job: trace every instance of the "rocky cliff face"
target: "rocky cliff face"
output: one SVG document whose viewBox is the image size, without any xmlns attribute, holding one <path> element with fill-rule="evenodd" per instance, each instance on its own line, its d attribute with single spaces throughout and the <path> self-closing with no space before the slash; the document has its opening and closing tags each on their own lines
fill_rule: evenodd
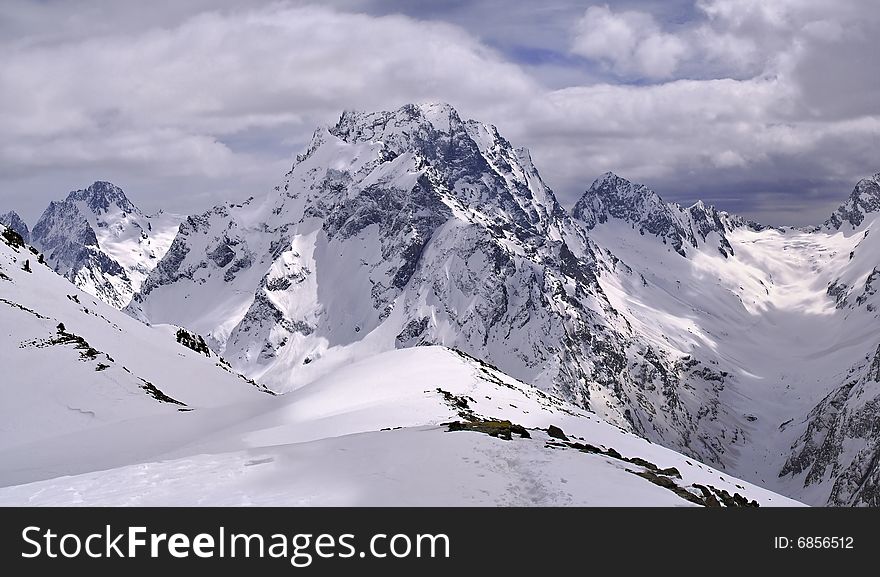
<svg viewBox="0 0 880 577">
<path fill-rule="evenodd" d="M 880 506 L 880 345 L 873 354 L 866 356 L 863 362 L 851 368 L 845 383 L 827 395 L 806 417 L 806 429 L 792 447 L 792 452 L 780 472 L 780 477 L 791 476 L 803 481 L 805 487 L 825 484 L 831 486 L 827 503 L 836 506 Z"/>
<path fill-rule="evenodd" d="M 847 226 L 851 229 L 858 227 L 863 223 L 867 215 L 880 212 L 880 172 L 871 178 L 860 180 L 845 203 L 840 206 L 825 223 L 825 227 L 840 231 L 842 226 Z"/>
</svg>

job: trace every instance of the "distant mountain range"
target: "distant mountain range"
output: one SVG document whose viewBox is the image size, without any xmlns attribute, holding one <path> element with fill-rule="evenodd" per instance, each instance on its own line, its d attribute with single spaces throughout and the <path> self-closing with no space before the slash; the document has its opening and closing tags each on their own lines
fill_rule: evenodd
<svg viewBox="0 0 880 577">
<path fill-rule="evenodd" d="M 116 186 L 101 181 L 50 205 L 32 231 L 12 212 L 0 220 L 44 254 L 47 265 L 85 291 L 148 325 L 185 327 L 187 342 L 202 342 L 222 367 L 291 398 L 340 377 L 351 363 L 378 371 L 381 363 L 418 363 L 421 358 L 391 351 L 438 345 L 493 367 L 488 383 L 526 383 L 562 402 L 566 412 L 591 411 L 612 425 L 757 484 L 810 504 L 879 505 L 880 496 L 880 329 L 877 297 L 880 239 L 870 231 L 880 224 L 880 175 L 859 182 L 850 196 L 825 224 L 809 229 L 763 226 L 699 202 L 689 207 L 666 202 L 648 188 L 608 172 L 595 180 L 570 212 L 560 205 L 523 148 L 515 148 L 491 125 L 463 119 L 447 104 L 422 104 L 387 112 L 345 112 L 335 125 L 317 129 L 308 147 L 274 190 L 263 197 L 222 204 L 196 216 L 143 215 Z M 391 392 L 364 375 L 389 416 L 383 427 L 404 420 L 405 402 L 396 413 Z M 331 404 L 350 394 L 369 402 L 371 389 L 359 390 L 354 378 Z M 508 417 L 508 408 L 492 405 L 480 417 Z M 480 385 L 475 390 L 487 398 L 499 394 Z M 129 321 L 117 322 L 124 341 Z M 455 365 L 442 360 L 438 375 Z"/>
</svg>

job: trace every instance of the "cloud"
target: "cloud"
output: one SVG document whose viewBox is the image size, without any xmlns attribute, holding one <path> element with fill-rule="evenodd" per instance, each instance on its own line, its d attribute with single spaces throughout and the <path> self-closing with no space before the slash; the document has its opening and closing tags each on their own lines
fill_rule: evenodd
<svg viewBox="0 0 880 577">
<path fill-rule="evenodd" d="M 691 21 L 671 31 L 664 30 L 651 14 L 638 10 L 614 11 L 607 5 L 589 7 L 573 28 L 571 52 L 600 63 L 621 79 L 665 80 L 683 77 L 721 78 L 730 76 L 747 77 L 759 71 L 765 63 L 762 58 L 767 52 L 760 49 L 755 38 L 743 31 L 746 22 L 756 18 L 776 23 L 781 16 L 761 3 L 755 9 L 748 1 L 737 11 L 737 5 L 707 1 L 698 5 L 704 15 L 704 19 Z M 742 13 L 759 12 L 760 16 L 743 17 Z"/>
<path fill-rule="evenodd" d="M 581 20 L 572 27 L 571 51 L 602 64 L 618 82 L 573 88 L 553 95 L 557 108 L 563 108 L 572 127 L 587 123 L 596 128 L 588 141 L 571 137 L 558 144 L 548 144 L 550 158 L 563 154 L 563 146 L 577 150 L 580 161 L 570 161 L 560 173 L 568 175 L 581 168 L 617 170 L 652 184 L 666 196 L 681 201 L 717 196 L 722 204 L 731 200 L 731 191 L 741 188 L 730 208 L 778 223 L 783 212 L 789 212 L 782 222 L 804 224 L 838 203 L 855 181 L 880 167 L 876 152 L 880 137 L 880 77 L 873 59 L 875 39 L 880 28 L 880 17 L 867 0 L 698 0 L 695 15 L 683 22 L 660 21 L 646 11 L 612 9 L 606 5 L 587 8 Z M 639 55 L 650 39 L 675 37 L 671 53 L 658 41 L 654 66 Z"/>
<path fill-rule="evenodd" d="M 559 190 L 583 189 L 587 184 L 583 174 L 596 175 L 609 170 L 650 185 L 668 199 L 688 203 L 700 198 L 759 220 L 771 219 L 771 224 L 807 224 L 815 221 L 816 212 L 827 215 L 845 197 L 857 179 L 870 174 L 878 162 L 876 152 L 880 136 L 880 116 L 840 119 L 793 118 L 804 108 L 798 86 L 778 77 L 748 79 L 682 80 L 647 86 L 600 85 L 555 91 L 529 108 L 521 134 L 531 140 L 536 165 L 551 168 L 549 181 Z M 778 200 L 785 197 L 789 208 L 802 202 L 802 209 L 780 217 L 780 212 L 765 210 L 774 191 Z M 734 204 L 728 200 L 735 189 L 739 198 Z M 805 195 L 805 180 L 815 193 Z"/>
<path fill-rule="evenodd" d="M 614 10 L 607 5 L 590 6 L 572 28 L 571 52 L 598 62 L 622 79 L 666 80 L 680 78 L 749 78 L 762 73 L 777 72 L 791 61 L 804 62 L 802 51 L 853 41 L 849 35 L 863 36 L 875 34 L 878 23 L 868 0 L 699 0 L 694 4 L 696 16 L 682 23 L 663 26 L 648 12 L 636 10 Z M 868 48 L 862 37 L 857 42 Z"/>
<path fill-rule="evenodd" d="M 607 5 L 589 7 L 576 26 L 576 34 L 571 51 L 588 58 L 600 60 L 622 75 L 637 75 L 649 78 L 666 78 L 672 75 L 689 49 L 685 42 L 673 34 L 664 33 L 650 14 L 637 11 L 614 12 Z"/>
<path fill-rule="evenodd" d="M 102 177 L 102 171 L 125 166 L 149 167 L 159 175 L 202 175 L 215 180 L 233 178 L 255 165 L 274 166 L 279 157 L 290 158 L 298 151 L 277 146 L 290 139 L 302 141 L 320 123 L 331 122 L 346 108 L 378 109 L 396 107 L 410 101 L 445 100 L 489 114 L 536 91 L 536 85 L 526 74 L 459 28 L 442 23 L 419 22 L 405 17 L 342 13 L 325 7 L 276 5 L 196 13 L 171 26 L 78 35 L 69 29 L 52 38 L 36 34 L 39 41 L 15 38 L 3 47 L 4 63 L 0 71 L 0 172 L 8 177 L 57 170 L 80 167 L 88 179 Z M 277 143 L 250 142 L 248 151 L 232 150 L 227 142 L 237 141 L 242 132 L 275 132 Z M 281 173 L 264 175 L 266 189 Z M 83 183 L 66 183 L 54 196 Z"/>
<path fill-rule="evenodd" d="M 542 174 L 568 206 L 599 173 L 610 169 L 650 185 L 665 197 L 686 203 L 700 198 L 772 223 L 809 222 L 842 198 L 858 178 L 878 171 L 880 80 L 873 55 L 880 19 L 867 0 L 705 0 L 673 3 L 636 0 L 585 8 L 578 2 L 550 3 L 536 13 L 491 0 L 480 3 L 442 2 L 420 16 L 413 6 L 387 0 L 351 0 L 334 8 L 303 3 L 241 3 L 234 0 L 181 2 L 28 2 L 13 0 L 0 4 L 0 51 L 0 210 L 15 208 L 35 217 L 49 200 L 101 177 L 119 181 L 147 211 L 165 207 L 196 213 L 216 201 L 268 192 L 318 124 L 333 122 L 343 109 L 393 109 L 406 102 L 438 100 L 451 102 L 465 116 L 493 123 L 516 145 L 528 146 Z"/>
<path fill-rule="evenodd" d="M 91 140 L 98 132 L 168 126 L 195 134 L 227 134 L 260 125 L 301 122 L 304 117 L 332 113 L 351 106 L 380 107 L 396 101 L 436 97 L 453 84 L 464 99 L 485 103 L 495 100 L 499 92 L 514 96 L 532 88 L 529 80 L 515 66 L 505 62 L 457 28 L 441 24 L 417 23 L 404 17 L 374 17 L 339 13 L 316 7 L 290 8 L 273 7 L 248 12 L 202 13 L 173 28 L 150 29 L 137 36 L 114 34 L 11 51 L 0 74 L 4 138 L 59 137 L 86 132 Z"/>
</svg>

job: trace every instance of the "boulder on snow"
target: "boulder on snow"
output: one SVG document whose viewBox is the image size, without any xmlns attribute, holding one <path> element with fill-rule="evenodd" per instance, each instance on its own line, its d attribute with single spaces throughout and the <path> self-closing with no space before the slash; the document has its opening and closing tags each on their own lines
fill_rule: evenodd
<svg viewBox="0 0 880 577">
<path fill-rule="evenodd" d="M 562 429 L 554 425 L 550 425 L 547 430 L 548 436 L 558 439 L 566 441 L 570 440 L 565 434 Z"/>
</svg>

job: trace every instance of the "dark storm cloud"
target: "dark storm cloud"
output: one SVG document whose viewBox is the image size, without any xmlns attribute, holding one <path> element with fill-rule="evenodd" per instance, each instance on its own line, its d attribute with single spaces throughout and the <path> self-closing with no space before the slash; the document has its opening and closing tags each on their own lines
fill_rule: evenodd
<svg viewBox="0 0 880 577">
<path fill-rule="evenodd" d="M 880 76 L 874 46 L 880 22 L 869 0 L 632 0 L 606 3 L 548 2 L 340 0 L 336 3 L 212 1 L 171 2 L 11 1 L 0 4 L 0 209 L 16 208 L 32 221 L 48 201 L 99 178 L 117 181 L 145 208 L 194 212 L 225 198 L 245 197 L 270 190 L 319 124 L 332 122 L 344 108 L 389 109 L 410 101 L 447 100 L 467 116 L 495 124 L 515 144 L 529 147 L 541 172 L 569 206 L 596 175 L 609 169 L 651 186 L 668 199 L 688 203 L 699 198 L 775 225 L 820 222 L 859 178 L 880 170 L 877 154 L 880 131 Z"/>
</svg>

